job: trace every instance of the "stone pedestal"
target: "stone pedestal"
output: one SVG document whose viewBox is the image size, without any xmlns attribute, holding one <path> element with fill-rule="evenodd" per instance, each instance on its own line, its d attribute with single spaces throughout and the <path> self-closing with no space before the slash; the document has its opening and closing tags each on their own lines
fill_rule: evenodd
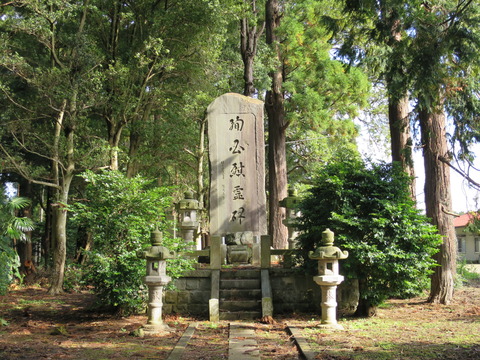
<svg viewBox="0 0 480 360">
<path fill-rule="evenodd" d="M 144 327 L 144 332 L 149 334 L 159 333 L 172 330 L 167 325 L 163 323 L 162 316 L 163 300 L 162 302 L 163 292 L 163 287 L 172 279 L 165 275 L 162 280 L 162 281 L 151 283 L 146 280 L 145 281 L 148 287 L 149 298 L 148 305 L 147 316 L 148 318 L 147 323 Z"/>
<path fill-rule="evenodd" d="M 336 296 L 337 285 L 343 282 L 344 277 L 340 275 L 335 276 L 315 276 L 314 281 L 321 287 L 322 297 L 321 307 L 322 311 L 321 315 L 322 321 L 320 327 L 324 328 L 339 329 L 343 330 L 343 327 L 337 323 L 336 314 L 337 305 Z"/>
</svg>

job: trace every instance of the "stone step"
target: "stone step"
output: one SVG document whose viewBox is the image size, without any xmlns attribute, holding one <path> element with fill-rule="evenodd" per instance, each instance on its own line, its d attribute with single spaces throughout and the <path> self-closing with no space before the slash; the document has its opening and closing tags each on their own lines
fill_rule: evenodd
<svg viewBox="0 0 480 360">
<path fill-rule="evenodd" d="M 244 299 L 251 300 L 255 299 L 256 300 L 260 300 L 262 296 L 262 292 L 261 289 L 221 289 L 220 292 L 220 299 L 229 300 L 239 300 Z"/>
<path fill-rule="evenodd" d="M 238 311 L 234 312 L 220 311 L 219 316 L 220 320 L 249 320 L 260 319 L 261 317 L 261 311 Z"/>
<path fill-rule="evenodd" d="M 255 279 L 222 279 L 221 277 L 220 284 L 220 289 L 261 289 L 261 282 L 259 278 Z"/>
<path fill-rule="evenodd" d="M 260 270 L 258 269 L 244 269 L 240 270 L 222 270 L 220 275 L 221 279 L 233 279 L 248 278 L 255 279 L 260 277 Z"/>
<path fill-rule="evenodd" d="M 230 300 L 224 301 L 220 300 L 220 311 L 231 312 L 257 311 L 260 312 L 261 310 L 261 300 Z"/>
</svg>

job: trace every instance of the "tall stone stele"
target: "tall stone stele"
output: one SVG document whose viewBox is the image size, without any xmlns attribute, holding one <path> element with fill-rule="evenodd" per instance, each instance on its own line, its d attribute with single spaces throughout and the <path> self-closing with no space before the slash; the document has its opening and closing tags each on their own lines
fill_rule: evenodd
<svg viewBox="0 0 480 360">
<path fill-rule="evenodd" d="M 265 177 L 265 154 L 263 114 L 264 105 L 262 101 L 244 96 L 239 94 L 227 93 L 215 99 L 207 108 L 209 145 L 209 152 L 211 168 L 210 219 L 210 231 L 211 235 L 224 236 L 230 233 L 252 231 L 254 236 L 264 235 L 267 231 L 266 212 Z"/>
<path fill-rule="evenodd" d="M 170 250 L 162 245 L 162 233 L 155 229 L 151 234 L 151 246 L 137 255 L 141 258 L 146 259 L 146 274 L 144 281 L 148 288 L 148 309 L 147 313 L 148 317 L 147 323 L 144 328 L 144 332 L 152 334 L 160 333 L 170 331 L 169 327 L 163 323 L 162 316 L 163 300 L 162 302 L 163 292 L 163 287 L 169 283 L 171 279 L 166 273 L 166 259 L 175 258 L 175 252 Z"/>
<path fill-rule="evenodd" d="M 338 247 L 333 246 L 334 240 L 334 234 L 330 229 L 326 229 L 322 234 L 321 246 L 316 249 L 315 252 L 309 252 L 309 258 L 318 261 L 318 276 L 314 276 L 314 281 L 321 287 L 322 297 L 321 310 L 322 308 L 322 319 L 320 327 L 330 329 L 343 329 L 343 327 L 337 323 L 336 314 L 337 303 L 336 300 L 336 290 L 338 285 L 343 282 L 344 278 L 339 272 L 339 260 L 348 258 L 348 252 L 340 250 Z"/>
</svg>

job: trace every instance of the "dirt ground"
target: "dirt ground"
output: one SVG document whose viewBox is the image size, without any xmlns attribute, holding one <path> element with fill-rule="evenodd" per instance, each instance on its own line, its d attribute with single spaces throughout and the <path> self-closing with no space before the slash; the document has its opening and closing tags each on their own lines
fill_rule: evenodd
<svg viewBox="0 0 480 360">
<path fill-rule="evenodd" d="M 228 323 L 211 323 L 202 319 L 167 315 L 165 321 L 173 330 L 166 335 L 139 337 L 136 331 L 146 322 L 146 316 L 117 317 L 109 314 L 98 313 L 92 310 L 93 296 L 86 292 L 49 296 L 44 288 L 29 287 L 16 289 L 5 296 L 0 296 L 0 359 L 166 359 L 189 324 L 194 321 L 199 322 L 197 329 L 187 347 L 183 360 L 228 359 Z M 275 318 L 277 322 L 272 325 L 256 323 L 255 328 L 262 359 L 293 360 L 300 357 L 286 330 L 286 323 L 299 327 L 320 359 L 454 359 L 465 360 L 480 359 L 480 285 L 478 281 L 458 290 L 453 304 L 446 306 L 427 304 L 424 297 L 405 300 L 392 300 L 379 310 L 377 317 L 366 319 L 340 319 L 346 331 L 327 333 L 316 328 L 321 318 L 315 314 L 298 314 Z"/>
</svg>

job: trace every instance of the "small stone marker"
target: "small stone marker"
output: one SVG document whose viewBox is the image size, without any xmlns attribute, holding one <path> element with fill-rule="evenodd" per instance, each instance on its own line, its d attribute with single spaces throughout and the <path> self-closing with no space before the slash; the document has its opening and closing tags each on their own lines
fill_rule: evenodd
<svg viewBox="0 0 480 360">
<path fill-rule="evenodd" d="M 266 221 L 266 211 L 264 147 L 263 114 L 264 105 L 262 101 L 229 92 L 217 98 L 207 108 L 210 162 L 211 166 L 210 223 L 210 234 L 222 236 L 228 233 L 232 233 L 250 231 L 257 236 L 265 234 L 267 230 Z"/>
</svg>

